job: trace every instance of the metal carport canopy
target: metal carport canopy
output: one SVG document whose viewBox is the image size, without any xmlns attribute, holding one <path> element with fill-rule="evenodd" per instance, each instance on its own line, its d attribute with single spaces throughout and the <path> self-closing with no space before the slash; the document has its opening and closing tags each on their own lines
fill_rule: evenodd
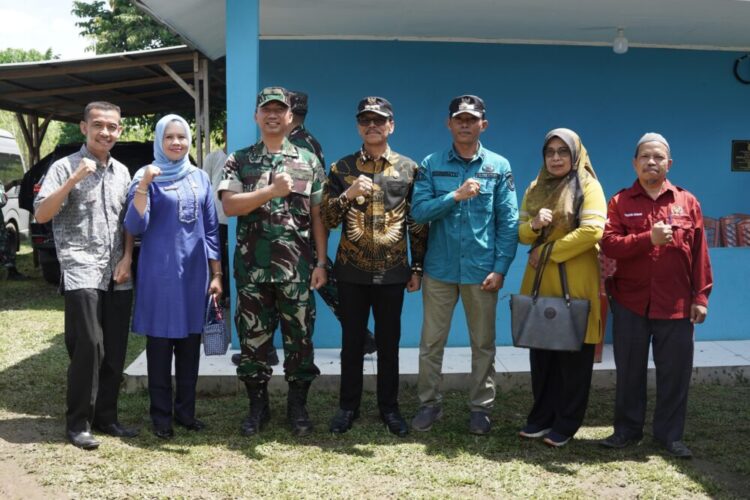
<svg viewBox="0 0 750 500">
<path fill-rule="evenodd" d="M 202 158 L 203 146 L 208 150 L 208 103 L 223 108 L 225 104 L 225 67 L 223 58 L 212 62 L 187 45 L 168 48 L 93 56 L 89 58 L 0 65 L 0 109 L 16 112 L 32 159 L 38 160 L 38 148 L 50 119 L 79 123 L 84 105 L 94 100 L 110 101 L 121 107 L 123 116 L 139 116 L 155 113 L 194 111 L 196 116 L 196 130 L 197 158 Z"/>
</svg>

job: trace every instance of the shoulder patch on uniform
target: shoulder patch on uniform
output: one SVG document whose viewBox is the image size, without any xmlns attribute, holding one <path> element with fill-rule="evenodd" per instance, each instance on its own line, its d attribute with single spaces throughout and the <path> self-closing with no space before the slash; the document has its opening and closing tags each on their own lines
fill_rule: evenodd
<svg viewBox="0 0 750 500">
<path fill-rule="evenodd" d="M 510 191 L 515 191 L 515 187 L 514 178 L 512 172 L 507 172 L 505 175 L 505 181 L 506 185 Z"/>
</svg>

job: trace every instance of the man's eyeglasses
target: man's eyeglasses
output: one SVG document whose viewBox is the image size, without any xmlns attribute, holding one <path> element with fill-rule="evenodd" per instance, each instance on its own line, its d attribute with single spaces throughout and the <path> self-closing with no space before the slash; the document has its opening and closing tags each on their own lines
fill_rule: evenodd
<svg viewBox="0 0 750 500">
<path fill-rule="evenodd" d="M 387 117 L 380 116 L 372 117 L 363 116 L 359 116 L 357 119 L 357 123 L 361 126 L 368 126 L 371 122 L 376 126 L 382 126 L 388 121 Z"/>
<path fill-rule="evenodd" d="M 566 147 L 563 147 L 558 149 L 550 148 L 545 148 L 544 153 L 545 157 L 552 158 L 556 155 L 562 158 L 565 157 L 570 157 L 571 153 L 570 149 Z"/>
</svg>

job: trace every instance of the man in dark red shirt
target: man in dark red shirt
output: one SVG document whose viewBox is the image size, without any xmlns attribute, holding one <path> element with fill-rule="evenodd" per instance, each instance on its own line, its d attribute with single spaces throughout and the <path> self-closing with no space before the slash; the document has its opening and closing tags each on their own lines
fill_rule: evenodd
<svg viewBox="0 0 750 500">
<path fill-rule="evenodd" d="M 670 147 L 662 135 L 648 132 L 638 141 L 633 165 L 638 178 L 631 187 L 620 191 L 609 202 L 607 223 L 601 243 L 604 253 L 618 262 L 609 292 L 612 298 L 614 351 L 617 374 L 614 433 L 600 443 L 607 448 L 621 448 L 642 440 L 646 409 L 646 390 L 649 344 L 653 343 L 653 357 L 656 368 L 657 395 L 653 421 L 653 436 L 673 457 L 690 458 L 693 454 L 682 441 L 687 405 L 687 398 L 692 369 L 694 324 L 703 323 L 707 313 L 708 296 L 712 287 L 712 274 L 704 232 L 703 218 L 700 205 L 692 194 L 665 179 L 672 164 Z"/>
</svg>

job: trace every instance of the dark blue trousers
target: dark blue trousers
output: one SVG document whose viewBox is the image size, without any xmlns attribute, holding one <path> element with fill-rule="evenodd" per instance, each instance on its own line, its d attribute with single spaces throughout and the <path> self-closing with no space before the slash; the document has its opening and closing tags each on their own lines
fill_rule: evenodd
<svg viewBox="0 0 750 500">
<path fill-rule="evenodd" d="M 175 379 L 174 418 L 178 421 L 187 425 L 191 424 L 195 418 L 196 387 L 199 368 L 201 334 L 192 334 L 185 338 L 179 339 L 160 338 L 148 336 L 146 350 L 147 355 L 148 385 L 150 400 L 150 414 L 152 422 L 155 428 L 160 429 L 171 428 L 173 412 L 172 367 L 172 360 L 174 356 Z"/>
</svg>

